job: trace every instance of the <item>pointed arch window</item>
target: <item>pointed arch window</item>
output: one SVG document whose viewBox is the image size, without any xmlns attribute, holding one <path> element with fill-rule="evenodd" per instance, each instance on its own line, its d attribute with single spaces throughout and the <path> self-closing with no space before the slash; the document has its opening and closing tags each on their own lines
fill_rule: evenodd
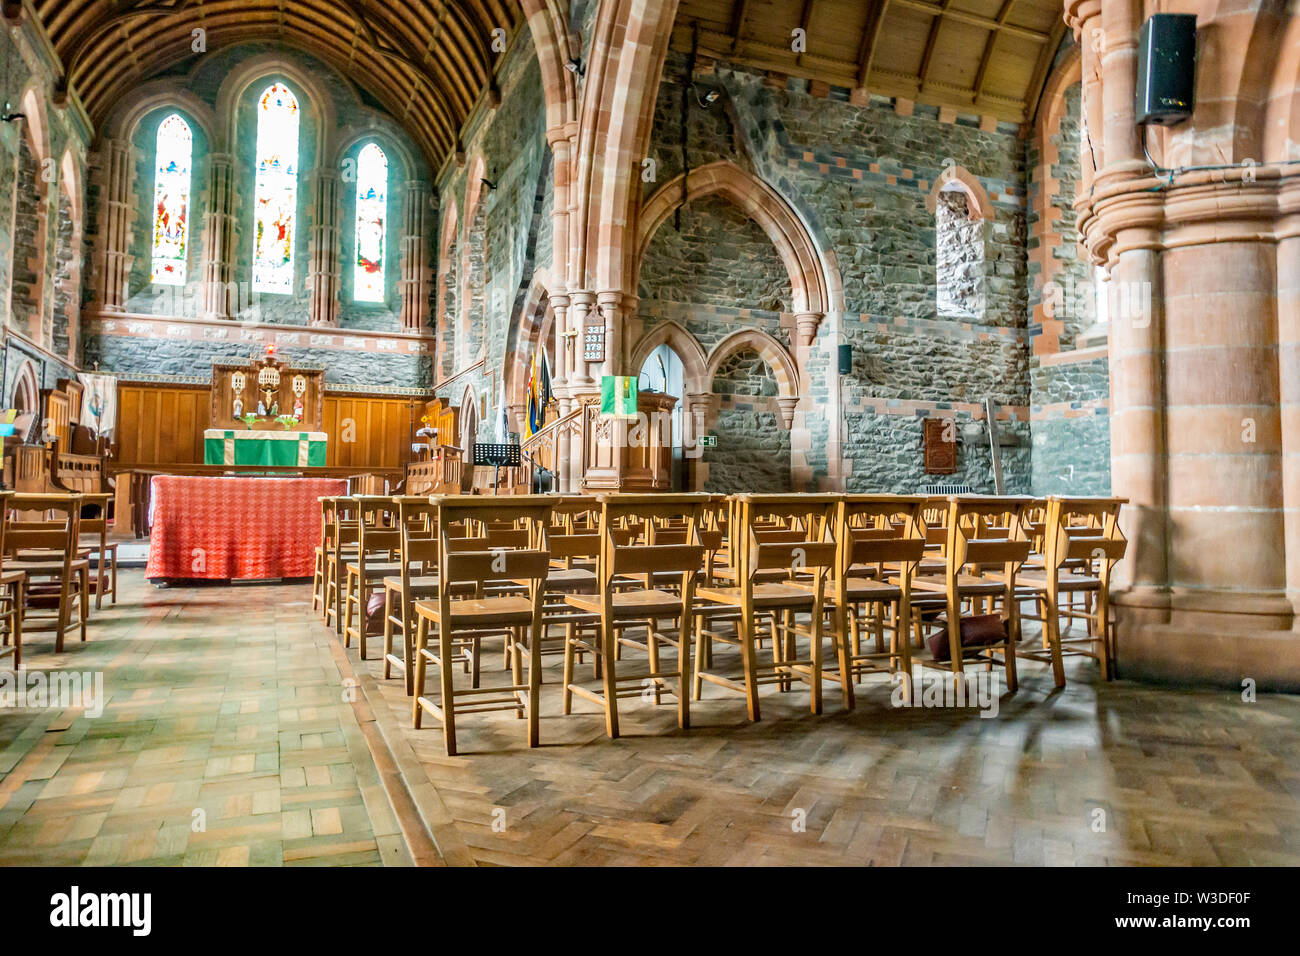
<svg viewBox="0 0 1300 956">
<path fill-rule="evenodd" d="M 354 300 L 362 302 L 384 302 L 385 294 L 388 163 L 386 155 L 378 145 L 370 143 L 360 151 L 357 163 L 354 284 Z"/>
<path fill-rule="evenodd" d="M 258 99 L 255 192 L 255 225 L 253 267 L 253 291 L 291 295 L 294 285 L 294 235 L 296 222 L 298 174 L 299 103 L 293 94 L 284 84 L 276 83 L 265 89 Z"/>
<path fill-rule="evenodd" d="M 189 209 L 193 136 L 190 126 L 180 115 L 173 113 L 165 118 L 158 128 L 155 153 L 155 183 L 153 212 L 152 283 L 183 286 L 186 280 L 189 228 Z"/>
</svg>

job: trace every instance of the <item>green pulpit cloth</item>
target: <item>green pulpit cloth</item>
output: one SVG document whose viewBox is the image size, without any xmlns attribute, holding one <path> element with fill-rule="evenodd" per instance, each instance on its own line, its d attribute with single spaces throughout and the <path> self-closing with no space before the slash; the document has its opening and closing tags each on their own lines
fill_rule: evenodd
<svg viewBox="0 0 1300 956">
<path fill-rule="evenodd" d="M 638 414 L 638 381 L 635 377 L 613 376 L 603 376 L 601 383 L 601 414 L 613 416 L 617 418 L 636 418 Z"/>
<path fill-rule="evenodd" d="M 326 465 L 326 434 L 319 432 L 207 429 L 204 434 L 204 463 L 208 465 L 309 467 L 317 467 Z"/>
</svg>

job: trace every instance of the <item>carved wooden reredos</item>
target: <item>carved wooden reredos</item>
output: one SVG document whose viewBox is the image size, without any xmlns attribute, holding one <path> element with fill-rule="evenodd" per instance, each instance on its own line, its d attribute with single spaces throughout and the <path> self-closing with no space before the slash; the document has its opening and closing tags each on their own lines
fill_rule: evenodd
<svg viewBox="0 0 1300 956">
<path fill-rule="evenodd" d="M 259 400 L 265 405 L 265 414 L 259 417 L 268 424 L 278 415 L 293 415 L 296 400 L 300 394 L 303 408 L 298 427 L 305 431 L 321 429 L 323 421 L 324 370 L 292 368 L 269 353 L 253 359 L 243 365 L 213 363 L 211 388 L 212 402 L 211 416 L 212 426 L 218 428 L 245 427 L 245 422 L 235 417 L 235 398 L 242 398 L 242 414 L 258 414 Z M 278 404 L 278 411 L 272 414 L 273 404 Z"/>
</svg>

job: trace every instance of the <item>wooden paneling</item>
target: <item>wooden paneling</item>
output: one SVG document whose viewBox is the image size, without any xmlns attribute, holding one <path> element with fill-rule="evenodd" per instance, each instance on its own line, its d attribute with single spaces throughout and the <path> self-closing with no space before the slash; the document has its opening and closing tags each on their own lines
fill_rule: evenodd
<svg viewBox="0 0 1300 956">
<path fill-rule="evenodd" d="M 136 464 L 186 464 L 201 463 L 203 459 L 203 431 L 209 427 L 210 390 L 204 386 L 189 387 L 183 386 L 142 385 L 120 382 L 118 388 L 118 421 L 115 456 L 118 461 Z"/>
<path fill-rule="evenodd" d="M 206 386 L 155 385 L 120 383 L 118 395 L 119 421 L 114 458 L 117 463 L 137 465 L 196 464 L 203 462 L 203 431 L 210 427 L 210 389 Z M 323 405 L 323 431 L 328 435 L 327 466 L 366 468 L 398 468 L 409 459 L 412 407 L 408 399 L 326 394 Z M 423 409 L 423 403 L 415 402 L 414 409 Z"/>
</svg>

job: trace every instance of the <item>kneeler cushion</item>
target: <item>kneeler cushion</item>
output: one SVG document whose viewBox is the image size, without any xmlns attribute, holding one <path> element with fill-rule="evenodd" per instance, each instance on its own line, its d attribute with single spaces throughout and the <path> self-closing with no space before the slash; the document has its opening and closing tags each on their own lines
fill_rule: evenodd
<svg viewBox="0 0 1300 956">
<path fill-rule="evenodd" d="M 1005 641 L 1008 635 L 1006 622 L 999 613 L 986 615 L 966 616 L 960 617 L 960 637 L 962 649 L 977 648 L 995 644 Z M 928 645 L 934 661 L 945 662 L 951 660 L 949 636 L 946 628 L 928 638 Z"/>
</svg>

